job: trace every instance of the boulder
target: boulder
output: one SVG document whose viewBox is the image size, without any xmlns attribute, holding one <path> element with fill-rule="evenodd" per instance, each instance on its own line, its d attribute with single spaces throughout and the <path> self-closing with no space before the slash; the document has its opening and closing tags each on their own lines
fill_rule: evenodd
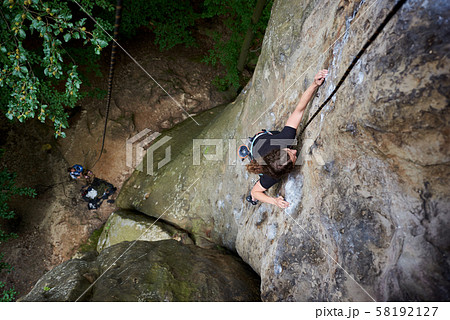
<svg viewBox="0 0 450 320">
<path fill-rule="evenodd" d="M 154 242 L 145 241 L 129 242 L 122 242 L 104 249 L 98 256 L 89 255 L 82 259 L 76 259 L 67 261 L 50 271 L 39 280 L 31 291 L 21 301 L 126 301 L 130 302 L 148 301 L 260 301 L 259 290 L 260 280 L 257 274 L 237 257 L 216 249 L 205 249 L 192 245 L 186 245 L 174 240 L 163 240 Z"/>
<path fill-rule="evenodd" d="M 144 241 L 155 241 L 173 239 L 180 241 L 186 244 L 191 244 L 193 243 L 188 234 L 168 224 L 151 217 L 135 212 L 119 209 L 110 215 L 99 238 L 97 245 L 97 251 L 100 252 L 106 248 L 118 243 L 126 241 L 133 241 L 137 240 Z"/>
</svg>

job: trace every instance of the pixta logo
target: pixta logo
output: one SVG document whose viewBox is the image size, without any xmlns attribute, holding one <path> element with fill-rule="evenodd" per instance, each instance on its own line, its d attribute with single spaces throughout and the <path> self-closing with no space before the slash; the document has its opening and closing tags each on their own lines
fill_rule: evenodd
<svg viewBox="0 0 450 320">
<path fill-rule="evenodd" d="M 147 128 L 143 130 L 134 136 L 126 140 L 126 163 L 127 167 L 134 168 L 139 171 L 143 172 L 145 171 L 149 175 L 154 175 L 154 152 L 159 148 L 166 144 L 172 138 L 168 136 L 165 136 L 153 143 L 153 141 L 161 136 L 161 133 L 157 132 L 151 133 L 151 130 Z M 165 165 L 171 161 L 171 149 L 170 145 L 165 148 L 165 157 L 157 163 L 157 168 L 160 169 Z M 147 155 L 146 170 L 144 168 L 144 164 L 143 162 L 145 154 Z M 133 153 L 133 147 L 135 147 L 135 153 Z"/>
<path fill-rule="evenodd" d="M 153 175 L 155 166 L 160 169 L 171 161 L 171 146 L 167 145 L 164 154 L 164 158 L 155 164 L 154 155 L 155 151 L 167 144 L 173 137 L 167 136 L 163 136 L 158 132 L 152 133 L 150 129 L 145 129 L 134 136 L 126 140 L 126 165 L 139 171 L 145 172 L 149 175 Z M 246 143 L 246 139 L 192 139 L 192 165 L 200 167 L 202 158 L 206 161 L 224 162 L 227 161 L 229 166 L 244 165 L 245 163 L 239 160 L 237 152 L 237 145 Z M 295 165 L 301 165 L 303 161 L 309 161 L 314 160 L 320 166 L 326 165 L 318 148 L 318 146 L 313 139 L 305 139 L 300 154 L 297 158 Z M 297 139 L 272 139 L 271 145 L 276 146 L 281 149 L 286 148 L 290 146 L 297 145 Z M 289 160 L 281 158 L 282 162 Z M 282 156 L 289 156 L 285 152 Z M 255 144 L 258 150 L 258 143 Z"/>
<path fill-rule="evenodd" d="M 247 139 L 242 139 L 238 140 L 234 139 L 193 139 L 193 166 L 200 166 L 202 157 L 207 161 L 216 161 L 225 162 L 225 153 L 228 153 L 228 166 L 234 166 L 237 164 L 244 164 L 243 161 L 238 161 L 238 149 L 236 145 L 240 144 L 240 146 L 247 144 Z M 297 139 L 272 139 L 270 142 L 271 145 L 278 148 L 283 149 L 297 144 Z M 253 146 L 258 150 L 263 144 L 265 142 L 260 140 Z M 288 159 L 288 155 L 284 152 L 282 155 L 281 161 L 286 162 Z M 299 160 L 298 158 L 295 164 L 300 164 Z M 261 158 L 260 164 L 265 164 Z M 239 158 L 244 161 L 241 156 Z"/>
</svg>

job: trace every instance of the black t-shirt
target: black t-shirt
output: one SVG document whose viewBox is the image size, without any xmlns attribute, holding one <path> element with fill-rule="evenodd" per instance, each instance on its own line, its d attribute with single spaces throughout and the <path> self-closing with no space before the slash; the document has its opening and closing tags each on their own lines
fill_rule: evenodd
<svg viewBox="0 0 450 320">
<path fill-rule="evenodd" d="M 296 129 L 288 126 L 285 126 L 281 132 L 277 131 L 271 131 L 272 134 L 264 134 L 259 137 L 254 141 L 252 153 L 254 158 L 257 159 L 266 155 L 271 151 L 275 149 L 281 149 L 289 147 L 295 144 L 296 133 Z M 279 181 L 267 175 L 262 174 L 259 181 L 263 188 L 268 189 Z"/>
</svg>

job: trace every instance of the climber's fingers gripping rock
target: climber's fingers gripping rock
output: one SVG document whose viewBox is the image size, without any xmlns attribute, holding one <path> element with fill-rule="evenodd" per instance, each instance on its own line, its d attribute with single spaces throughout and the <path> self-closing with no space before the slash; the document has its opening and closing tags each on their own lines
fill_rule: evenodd
<svg viewBox="0 0 450 320">
<path fill-rule="evenodd" d="M 289 203 L 285 201 L 283 197 L 281 196 L 277 197 L 279 198 L 275 198 L 275 205 L 276 205 L 281 208 L 287 208 L 289 205 Z"/>
<path fill-rule="evenodd" d="M 317 86 L 318 86 L 322 85 L 328 73 L 328 70 L 324 69 L 318 72 L 314 78 L 314 81 Z"/>
</svg>

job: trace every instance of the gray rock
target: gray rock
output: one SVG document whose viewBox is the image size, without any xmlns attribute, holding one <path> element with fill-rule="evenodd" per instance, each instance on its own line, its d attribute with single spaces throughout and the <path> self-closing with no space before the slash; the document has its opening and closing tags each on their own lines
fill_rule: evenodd
<svg viewBox="0 0 450 320">
<path fill-rule="evenodd" d="M 45 301 L 50 302 L 69 302 L 74 301 L 87 290 L 98 273 L 93 267 L 92 269 L 92 262 L 79 259 L 74 259 L 65 262 L 59 265 L 46 274 L 39 280 L 28 294 L 20 299 L 20 301 L 29 302 Z"/>
<path fill-rule="evenodd" d="M 30 293 L 20 301 L 181 301 L 260 301 L 259 290 L 260 280 L 256 273 L 252 270 L 238 258 L 225 252 L 214 249 L 203 249 L 193 245 L 186 245 L 174 240 L 164 240 L 155 242 L 142 241 L 132 242 L 122 242 L 103 250 L 94 261 L 72 260 L 63 263 L 49 272 L 40 279 Z"/>
<path fill-rule="evenodd" d="M 192 244 L 193 242 L 187 233 L 177 229 L 174 227 L 157 220 L 154 218 L 134 212 L 125 210 L 118 210 L 111 214 L 107 221 L 99 238 L 97 246 L 97 251 L 100 252 L 106 248 L 118 243 L 125 241 L 132 241 L 136 240 L 147 241 L 155 241 L 173 239 L 180 241 L 186 244 Z"/>
</svg>

